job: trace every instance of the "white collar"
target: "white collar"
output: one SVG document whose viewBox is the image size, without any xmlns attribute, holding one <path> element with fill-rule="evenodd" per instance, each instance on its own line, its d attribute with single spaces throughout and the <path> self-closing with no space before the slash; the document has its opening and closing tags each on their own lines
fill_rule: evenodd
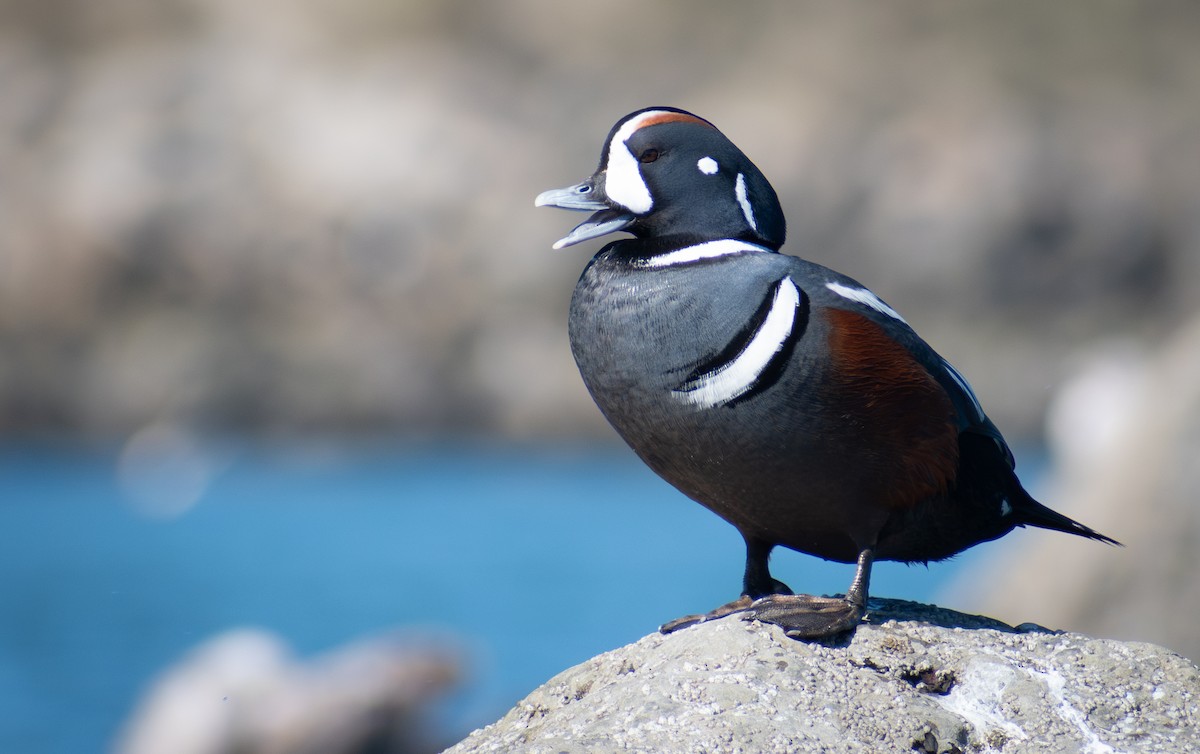
<svg viewBox="0 0 1200 754">
<path fill-rule="evenodd" d="M 653 256 L 639 261 L 637 266 L 648 268 L 661 268 L 685 265 L 708 259 L 746 253 L 770 253 L 769 249 L 755 244 L 735 239 L 719 239 L 686 247 L 667 253 Z"/>
</svg>

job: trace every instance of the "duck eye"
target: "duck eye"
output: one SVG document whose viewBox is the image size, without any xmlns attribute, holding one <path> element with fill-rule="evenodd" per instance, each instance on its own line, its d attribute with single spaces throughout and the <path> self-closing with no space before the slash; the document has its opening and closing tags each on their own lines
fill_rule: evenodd
<svg viewBox="0 0 1200 754">
<path fill-rule="evenodd" d="M 651 163 L 658 159 L 659 155 L 659 150 L 652 148 L 650 148 L 643 151 L 638 158 L 640 163 Z"/>
</svg>

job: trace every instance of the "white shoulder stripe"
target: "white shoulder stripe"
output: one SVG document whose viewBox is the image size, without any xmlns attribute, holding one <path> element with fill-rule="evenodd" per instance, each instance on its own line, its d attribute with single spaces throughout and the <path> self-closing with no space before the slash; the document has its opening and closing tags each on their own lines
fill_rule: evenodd
<svg viewBox="0 0 1200 754">
<path fill-rule="evenodd" d="M 976 414 L 974 418 L 977 421 L 981 421 L 986 418 L 983 408 L 971 386 L 958 370 L 951 365 L 948 361 L 943 358 L 942 365 L 947 373 L 968 398 L 972 407 Z"/>
<path fill-rule="evenodd" d="M 637 264 L 642 267 L 661 268 L 688 264 L 703 260 L 717 257 L 747 253 L 768 253 L 767 249 L 750 243 L 734 239 L 720 239 L 690 246 L 643 260 Z"/>
<path fill-rule="evenodd" d="M 694 379 L 681 389 L 672 391 L 677 398 L 699 408 L 713 408 L 724 404 L 751 390 L 771 362 L 783 347 L 794 328 L 801 294 L 790 277 L 786 277 L 777 285 L 769 312 L 761 325 L 751 337 L 745 348 L 731 361 Z"/>
<path fill-rule="evenodd" d="M 885 315 L 902 323 L 907 324 L 903 317 L 872 292 L 864 288 L 856 288 L 833 281 L 826 283 L 826 287 L 833 292 L 847 299 L 867 306 Z"/>
</svg>

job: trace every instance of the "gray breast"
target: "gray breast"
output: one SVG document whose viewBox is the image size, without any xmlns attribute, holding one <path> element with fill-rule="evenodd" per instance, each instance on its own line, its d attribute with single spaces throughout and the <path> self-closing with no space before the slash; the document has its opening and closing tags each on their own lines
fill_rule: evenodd
<svg viewBox="0 0 1200 754">
<path fill-rule="evenodd" d="M 668 482 L 747 532 L 779 519 L 784 510 L 801 528 L 835 529 L 841 522 L 805 519 L 795 513 L 796 485 L 808 485 L 808 492 L 823 496 L 835 493 L 811 487 L 827 477 L 820 470 L 831 461 L 818 423 L 825 420 L 804 397 L 819 380 L 826 363 L 823 350 L 811 346 L 824 341 L 824 323 L 818 319 L 810 321 L 806 307 L 797 307 L 784 346 L 767 360 L 772 371 L 752 390 L 715 404 L 691 399 L 688 388 L 739 356 L 743 346 L 767 329 L 767 347 L 784 326 L 770 319 L 789 305 L 786 279 L 799 273 L 791 258 L 767 253 L 752 259 L 716 260 L 669 270 L 641 270 L 613 257 L 600 256 L 583 275 L 574 295 L 570 320 L 572 346 L 583 378 L 604 415 L 639 456 Z M 803 283 L 795 281 L 796 297 L 804 301 Z M 814 507 L 813 516 L 822 520 L 828 509 Z"/>
</svg>

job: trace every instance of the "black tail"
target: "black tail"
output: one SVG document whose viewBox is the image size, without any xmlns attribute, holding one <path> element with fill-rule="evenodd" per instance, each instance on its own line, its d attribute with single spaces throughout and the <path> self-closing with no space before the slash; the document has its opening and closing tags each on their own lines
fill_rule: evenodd
<svg viewBox="0 0 1200 754">
<path fill-rule="evenodd" d="M 1014 516 L 1018 522 L 1017 526 L 1031 526 L 1063 532 L 1099 541 L 1116 546 L 1124 546 L 1121 542 L 1100 533 L 1074 520 L 1051 509 L 1026 494 L 1014 506 Z"/>
<path fill-rule="evenodd" d="M 965 431 L 960 434 L 960 465 L 958 482 L 963 498 L 984 501 L 987 516 L 994 516 L 997 489 L 1005 492 L 1005 498 L 1012 507 L 1011 518 L 1001 511 L 1001 517 L 993 520 L 1004 527 L 981 539 L 993 539 L 1010 531 L 1009 525 L 1038 527 L 1062 532 L 1123 547 L 1121 543 L 1047 507 L 1037 501 L 1024 489 L 1014 471 L 1011 455 L 997 432 L 993 434 Z M 982 541 L 977 536 L 973 542 Z"/>
</svg>

